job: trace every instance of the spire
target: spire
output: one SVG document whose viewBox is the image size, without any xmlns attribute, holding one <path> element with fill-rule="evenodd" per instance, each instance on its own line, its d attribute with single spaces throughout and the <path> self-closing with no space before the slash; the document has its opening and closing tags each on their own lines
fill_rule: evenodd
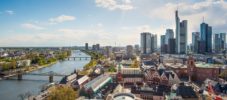
<svg viewBox="0 0 227 100">
<path fill-rule="evenodd" d="M 203 24 L 204 22 L 204 15 L 203 17 Z"/>
<path fill-rule="evenodd" d="M 176 11 L 178 11 L 179 4 L 178 0 L 177 1 L 177 7 Z"/>
</svg>

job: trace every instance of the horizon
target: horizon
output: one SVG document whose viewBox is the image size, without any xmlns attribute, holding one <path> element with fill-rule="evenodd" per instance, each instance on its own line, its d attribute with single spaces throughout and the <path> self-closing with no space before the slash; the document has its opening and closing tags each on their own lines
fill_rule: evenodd
<svg viewBox="0 0 227 100">
<path fill-rule="evenodd" d="M 200 25 L 203 21 L 213 27 L 213 35 L 216 33 L 227 33 L 227 2 L 224 0 L 190 0 L 192 1 L 176 0 L 161 1 L 159 0 L 142 0 L 138 1 L 134 0 L 69 0 L 65 1 L 57 0 L 45 0 L 45 2 L 38 0 L 0 0 L 0 36 L 0 47 L 50 47 L 84 46 L 85 43 L 89 43 L 89 46 L 99 43 L 102 46 L 122 46 L 140 44 L 140 33 L 145 32 L 149 32 L 158 35 L 157 43 L 160 48 L 160 36 L 165 34 L 166 29 L 173 29 L 175 38 L 175 10 L 178 9 L 180 20 L 188 20 L 188 44 L 191 43 L 192 38 L 191 37 L 192 32 L 200 32 Z"/>
</svg>

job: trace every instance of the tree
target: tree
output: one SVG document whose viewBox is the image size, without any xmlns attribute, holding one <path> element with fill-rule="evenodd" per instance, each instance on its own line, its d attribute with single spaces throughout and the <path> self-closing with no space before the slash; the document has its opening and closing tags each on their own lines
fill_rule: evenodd
<svg viewBox="0 0 227 100">
<path fill-rule="evenodd" d="M 51 88 L 50 89 L 50 94 L 48 96 L 47 100 L 74 100 L 79 96 L 77 91 L 74 91 L 71 87 L 67 86 L 56 86 Z"/>
<path fill-rule="evenodd" d="M 138 62 L 140 61 L 135 60 L 134 60 L 132 65 L 131 63 L 131 67 L 134 68 L 138 68 L 140 63 Z"/>
<path fill-rule="evenodd" d="M 17 65 L 16 60 L 13 60 L 11 63 L 12 68 L 15 69 L 16 69 Z"/>
</svg>

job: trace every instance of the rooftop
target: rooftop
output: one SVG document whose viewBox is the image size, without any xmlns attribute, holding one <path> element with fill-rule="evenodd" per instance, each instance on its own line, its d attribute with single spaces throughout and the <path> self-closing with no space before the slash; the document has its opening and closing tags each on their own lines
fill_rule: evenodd
<svg viewBox="0 0 227 100">
<path fill-rule="evenodd" d="M 197 66 L 195 67 L 204 68 L 219 68 L 222 67 L 216 64 L 210 64 L 202 62 L 199 62 L 195 64 Z"/>
</svg>

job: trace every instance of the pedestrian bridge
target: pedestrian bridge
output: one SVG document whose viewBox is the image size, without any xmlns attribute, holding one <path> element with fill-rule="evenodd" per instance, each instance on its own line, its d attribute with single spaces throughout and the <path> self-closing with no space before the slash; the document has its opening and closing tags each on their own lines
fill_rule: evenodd
<svg viewBox="0 0 227 100">
<path fill-rule="evenodd" d="M 26 73 L 22 71 L 18 71 L 17 74 L 17 79 L 19 80 L 23 80 L 23 75 L 29 75 L 42 76 L 48 76 L 49 78 L 49 82 L 52 83 L 53 81 L 54 76 L 61 76 L 62 77 L 67 76 L 69 75 L 57 73 L 52 71 L 41 73 Z"/>
<path fill-rule="evenodd" d="M 75 60 L 73 61 L 78 60 L 89 60 L 93 58 L 88 56 L 86 57 L 75 57 L 71 56 L 73 57 L 69 57 L 64 60 Z"/>
</svg>

